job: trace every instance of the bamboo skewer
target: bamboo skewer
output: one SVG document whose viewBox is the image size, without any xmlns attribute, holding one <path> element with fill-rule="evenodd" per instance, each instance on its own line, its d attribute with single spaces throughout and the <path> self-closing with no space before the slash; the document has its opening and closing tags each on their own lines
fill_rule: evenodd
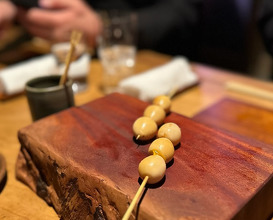
<svg viewBox="0 0 273 220">
<path fill-rule="evenodd" d="M 123 217 L 122 220 L 128 220 L 131 214 L 131 213 L 133 210 L 137 201 L 145 186 L 147 182 L 149 177 L 147 175 L 142 182 L 139 188 L 132 201 L 126 212 Z"/>
<path fill-rule="evenodd" d="M 178 89 L 179 88 L 175 87 L 171 89 L 167 95 L 171 100 L 176 93 L 177 93 Z"/>
<path fill-rule="evenodd" d="M 142 135 L 137 135 L 136 138 L 137 141 L 141 136 Z"/>
<path fill-rule="evenodd" d="M 59 83 L 60 85 L 64 85 L 66 82 L 68 77 L 68 73 L 71 61 L 72 61 L 72 58 L 75 51 L 75 49 L 81 38 L 82 34 L 82 33 L 77 31 L 73 31 L 71 34 L 70 41 L 70 49 L 67 55 L 66 59 L 66 63 L 64 73 L 62 75 Z"/>
</svg>

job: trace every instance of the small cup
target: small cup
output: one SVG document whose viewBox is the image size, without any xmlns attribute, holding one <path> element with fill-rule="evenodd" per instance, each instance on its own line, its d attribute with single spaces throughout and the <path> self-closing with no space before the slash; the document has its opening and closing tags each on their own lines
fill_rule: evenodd
<svg viewBox="0 0 273 220">
<path fill-rule="evenodd" d="M 137 32 L 136 23 L 136 16 L 132 13 L 121 11 L 111 11 L 107 13 L 101 13 L 102 18 L 104 22 L 104 28 L 102 34 L 98 37 L 97 41 L 98 45 L 98 55 L 100 59 L 103 69 L 102 87 L 103 91 L 107 94 L 115 91 L 120 80 L 121 80 L 133 74 L 134 72 L 136 49 L 136 30 Z"/>
<path fill-rule="evenodd" d="M 73 83 L 71 79 L 68 80 L 65 85 L 59 85 L 60 77 L 59 75 L 51 75 L 47 76 L 35 78 L 27 82 L 26 85 L 25 90 L 27 98 L 33 121 L 35 121 L 51 114 L 56 113 L 60 111 L 68 108 L 74 106 L 74 96 L 72 88 Z"/>
</svg>

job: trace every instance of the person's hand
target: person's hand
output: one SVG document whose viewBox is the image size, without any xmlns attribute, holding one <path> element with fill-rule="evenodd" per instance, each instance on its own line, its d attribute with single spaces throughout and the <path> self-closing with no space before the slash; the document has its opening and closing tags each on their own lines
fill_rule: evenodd
<svg viewBox="0 0 273 220">
<path fill-rule="evenodd" d="M 0 1 L 0 34 L 1 36 L 1 32 L 12 22 L 15 17 L 17 10 L 17 9 L 10 1 L 2 0 L 4 1 Z"/>
<path fill-rule="evenodd" d="M 70 33 L 74 30 L 82 31 L 84 39 L 88 45 L 94 46 L 96 38 L 102 29 L 102 22 L 98 14 L 91 8 L 85 3 L 81 0 L 40 0 L 39 4 L 41 8 L 32 8 L 28 10 L 20 9 L 18 13 L 18 19 L 29 32 L 34 35 L 48 40 L 55 41 L 67 41 L 70 37 Z"/>
</svg>

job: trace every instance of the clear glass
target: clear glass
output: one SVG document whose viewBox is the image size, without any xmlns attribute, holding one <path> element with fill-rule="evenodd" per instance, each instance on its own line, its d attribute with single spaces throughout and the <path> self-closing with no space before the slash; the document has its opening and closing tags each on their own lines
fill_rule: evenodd
<svg viewBox="0 0 273 220">
<path fill-rule="evenodd" d="M 103 33 L 99 36 L 98 41 L 98 55 L 100 60 L 103 67 L 102 90 L 103 88 L 104 93 L 108 94 L 115 91 L 120 80 L 132 75 L 134 72 L 136 49 L 136 19 L 135 15 L 125 12 L 112 11 L 107 13 L 102 14 L 103 19 L 104 23 L 104 28 Z"/>
</svg>

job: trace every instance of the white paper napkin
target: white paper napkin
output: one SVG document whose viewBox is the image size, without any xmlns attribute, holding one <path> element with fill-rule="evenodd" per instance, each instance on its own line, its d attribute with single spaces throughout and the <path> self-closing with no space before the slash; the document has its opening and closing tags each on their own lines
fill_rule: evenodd
<svg viewBox="0 0 273 220">
<path fill-rule="evenodd" d="M 119 83 L 117 91 L 140 99 L 144 101 L 149 101 L 153 100 L 156 96 L 161 95 L 168 95 L 174 91 L 179 92 L 186 88 L 196 84 L 198 82 L 198 78 L 196 74 L 192 71 L 188 62 L 186 58 L 179 56 L 180 57 L 175 57 L 168 63 L 158 67 L 136 75 L 127 78 L 123 80 Z"/>
<path fill-rule="evenodd" d="M 34 58 L 11 66 L 10 66 L 0 71 L 0 93 L 7 95 L 11 95 L 19 93 L 24 91 L 25 85 L 27 81 L 31 79 L 36 77 L 49 75 L 58 73 L 56 60 L 52 54 L 49 54 Z M 76 61 L 71 63 L 69 70 L 69 77 L 74 78 L 79 78 L 84 77 L 88 74 L 90 66 L 90 60 L 91 58 L 89 54 L 85 54 Z M 64 64 L 61 68 L 60 74 L 64 68 Z"/>
</svg>

